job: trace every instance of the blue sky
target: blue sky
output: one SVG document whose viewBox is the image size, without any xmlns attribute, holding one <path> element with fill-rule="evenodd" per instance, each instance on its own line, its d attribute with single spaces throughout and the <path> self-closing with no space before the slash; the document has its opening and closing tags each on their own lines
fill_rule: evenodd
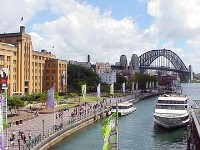
<svg viewBox="0 0 200 150">
<path fill-rule="evenodd" d="M 36 50 L 46 49 L 54 54 L 60 59 L 82 61 L 86 61 L 88 53 L 91 57 L 92 63 L 99 62 L 109 62 L 111 65 L 117 62 L 122 54 L 126 55 L 129 63 L 132 54 L 137 54 L 138 56 L 150 50 L 155 49 L 166 48 L 175 52 L 184 62 L 186 66 L 192 65 L 194 72 L 196 73 L 200 72 L 199 64 L 200 48 L 200 19 L 198 15 L 200 7 L 200 1 L 196 0 L 186 0 L 182 1 L 178 0 L 96 0 L 58 0 L 44 0 L 0 0 L 1 4 L 0 7 L 1 11 L 0 22 L 0 33 L 9 32 L 19 32 L 19 26 L 22 25 L 26 26 L 26 32 L 32 36 L 33 45 L 33 49 Z M 23 15 L 23 22 L 19 21 Z M 55 49 L 51 49 L 53 45 Z"/>
<path fill-rule="evenodd" d="M 87 3 L 100 8 L 102 14 L 103 13 L 106 11 L 112 11 L 111 16 L 116 19 L 118 20 L 128 17 L 126 18 L 131 18 L 137 23 L 138 23 L 140 28 L 143 29 L 144 29 L 150 26 L 152 21 L 153 21 L 153 17 L 148 14 L 147 11 L 147 4 L 145 1 L 129 0 L 86 0 L 88 1 L 83 0 L 79 0 L 79 2 L 87 2 Z"/>
</svg>

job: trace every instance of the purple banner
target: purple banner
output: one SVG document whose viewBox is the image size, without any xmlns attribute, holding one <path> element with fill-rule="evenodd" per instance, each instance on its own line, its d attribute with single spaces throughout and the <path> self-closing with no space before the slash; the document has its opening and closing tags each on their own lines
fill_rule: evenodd
<svg viewBox="0 0 200 150">
<path fill-rule="evenodd" d="M 3 94 L 0 98 L 0 150 L 3 150 L 4 149 L 4 145 L 3 130 L 3 121 L 4 123 L 3 116 L 3 106 L 6 100 L 6 98 Z"/>
<path fill-rule="evenodd" d="M 46 102 L 47 108 L 54 108 L 54 87 L 52 87 L 48 90 L 47 97 L 47 101 Z"/>
</svg>

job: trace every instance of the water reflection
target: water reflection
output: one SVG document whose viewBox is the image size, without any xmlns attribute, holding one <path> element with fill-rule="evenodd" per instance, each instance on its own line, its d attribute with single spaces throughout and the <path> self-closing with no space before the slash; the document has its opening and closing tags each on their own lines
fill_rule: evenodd
<svg viewBox="0 0 200 150">
<path fill-rule="evenodd" d="M 161 127 L 154 123 L 153 137 L 154 141 L 154 148 L 157 149 L 166 149 L 174 150 L 179 148 L 180 149 L 185 149 L 186 147 L 186 146 L 187 128 L 185 127 L 173 129 L 166 129 Z"/>
</svg>

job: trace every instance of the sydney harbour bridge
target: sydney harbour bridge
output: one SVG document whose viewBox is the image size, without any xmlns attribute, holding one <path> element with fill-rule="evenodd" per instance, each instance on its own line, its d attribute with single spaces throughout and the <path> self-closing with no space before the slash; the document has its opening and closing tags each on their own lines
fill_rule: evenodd
<svg viewBox="0 0 200 150">
<path fill-rule="evenodd" d="M 139 57 L 135 54 L 133 54 L 131 60 L 129 64 L 130 68 L 136 71 L 140 72 L 144 72 L 148 69 L 153 70 L 166 71 L 174 72 L 178 74 L 181 82 L 190 82 L 192 79 L 192 74 L 193 74 L 192 70 L 191 65 L 187 68 L 184 63 L 179 56 L 172 51 L 168 49 L 160 49 L 156 50 L 152 50 L 148 51 L 140 56 Z M 124 65 L 127 64 L 127 60 L 125 55 L 121 55 L 120 60 L 120 65 Z"/>
</svg>

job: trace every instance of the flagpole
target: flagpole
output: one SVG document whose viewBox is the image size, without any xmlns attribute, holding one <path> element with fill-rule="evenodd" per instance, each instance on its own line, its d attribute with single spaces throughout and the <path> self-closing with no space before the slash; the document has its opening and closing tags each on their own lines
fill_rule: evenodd
<svg viewBox="0 0 200 150">
<path fill-rule="evenodd" d="M 113 95 L 115 101 L 116 100 L 116 111 L 117 117 L 115 122 L 116 128 L 116 133 L 117 135 L 116 138 L 117 136 L 116 143 L 117 141 L 116 146 L 116 150 L 118 150 L 118 100 L 116 99 L 115 100 L 114 92 L 114 86 L 113 89 Z M 113 85 L 114 85 L 114 84 L 113 83 Z"/>
<path fill-rule="evenodd" d="M 54 128 L 53 129 L 54 129 L 54 134 L 56 130 L 55 130 L 55 124 L 57 124 L 55 123 L 55 89 L 54 89 L 54 91 L 53 91 L 53 103 L 54 103 L 54 111 L 53 111 L 53 116 L 54 116 Z M 54 87 L 55 88 L 55 87 Z"/>
<path fill-rule="evenodd" d="M 7 88 L 5 89 L 6 95 L 6 109 L 5 107 L 6 111 L 5 109 L 6 113 L 6 137 L 7 143 L 6 141 L 7 148 L 8 150 L 8 125 L 7 112 L 7 96 L 8 94 L 7 93 L 8 89 Z"/>
</svg>

